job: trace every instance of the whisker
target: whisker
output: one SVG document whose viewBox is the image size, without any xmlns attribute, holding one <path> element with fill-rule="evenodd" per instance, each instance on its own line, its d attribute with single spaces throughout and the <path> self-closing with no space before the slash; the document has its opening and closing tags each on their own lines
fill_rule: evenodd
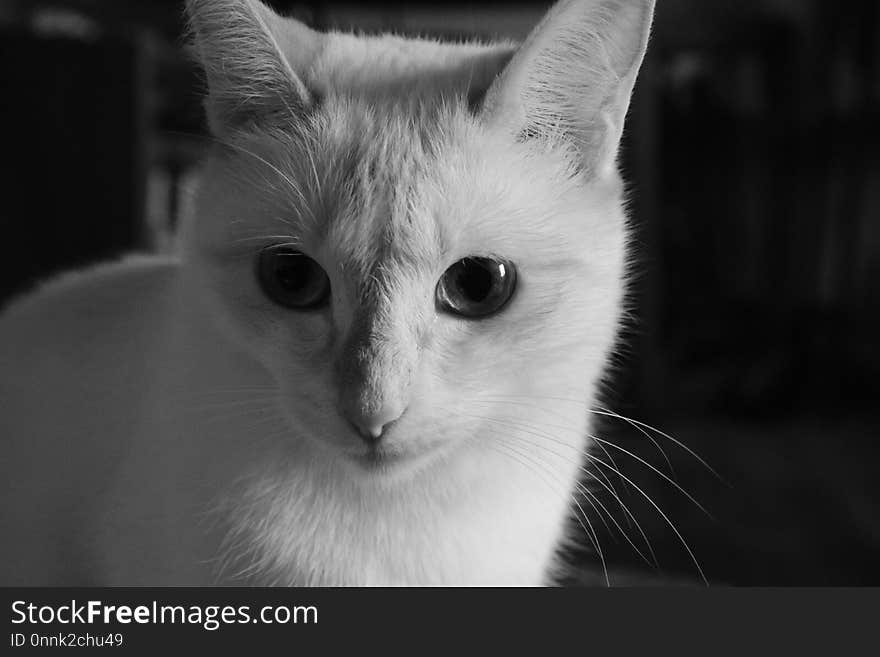
<svg viewBox="0 0 880 657">
<path fill-rule="evenodd" d="M 597 468 L 598 475 L 606 482 L 603 485 L 614 497 L 618 504 L 624 512 L 624 518 L 628 527 L 632 528 L 632 525 L 628 516 L 628 512 L 611 480 L 601 468 Z M 587 473 L 596 478 L 596 475 L 591 472 L 587 471 Z M 622 484 L 626 487 L 626 483 L 621 479 Z M 628 493 L 628 488 L 626 488 L 626 489 Z"/>
<path fill-rule="evenodd" d="M 315 183 L 318 195 L 321 196 L 322 194 L 322 182 L 318 173 L 316 163 L 313 155 L 311 149 L 306 149 L 306 151 L 314 178 Z"/>
<path fill-rule="evenodd" d="M 657 440 L 649 433 L 644 429 L 629 418 L 622 416 L 619 416 L 631 426 L 640 432 L 660 453 L 663 457 L 666 463 L 670 473 L 673 478 L 677 479 L 676 473 L 669 456 Z M 599 410 L 609 413 L 613 413 L 609 409 L 601 408 L 600 406 Z"/>
<path fill-rule="evenodd" d="M 293 180 L 278 167 L 261 156 L 246 148 L 240 145 L 225 141 L 217 140 L 221 143 L 226 146 L 250 156 L 267 166 L 284 180 L 287 184 L 290 190 L 294 192 L 298 197 L 300 201 L 304 206 L 308 207 L 308 203 L 302 192 Z"/>
<path fill-rule="evenodd" d="M 595 444 L 597 445 L 611 462 L 615 468 L 619 469 L 616 462 L 613 457 L 601 443 L 597 442 Z M 626 482 L 623 478 L 618 476 L 625 490 L 626 494 L 630 493 L 628 486 Z M 591 439 L 594 436 L 587 434 Z"/>
<path fill-rule="evenodd" d="M 575 481 L 576 489 L 580 489 L 585 495 L 585 499 L 597 515 L 605 527 L 608 534 L 613 538 L 614 536 L 610 527 L 599 510 L 590 498 L 591 497 L 601 504 L 599 500 L 592 496 L 590 491 L 584 487 L 577 481 Z M 514 435 L 507 435 L 506 438 L 511 439 L 518 440 L 526 446 L 534 446 L 532 442 Z M 542 462 L 546 467 L 545 469 L 552 472 L 552 464 L 535 453 L 534 457 Z M 603 504 L 602 507 L 614 522 L 614 517 L 609 513 Z M 550 451 L 561 458 L 566 458 L 557 453 Z"/>
<path fill-rule="evenodd" d="M 721 482 L 732 489 L 732 485 L 728 482 L 710 465 L 698 454 L 681 442 L 670 435 L 646 423 L 611 412 L 607 412 L 594 409 L 591 409 L 592 412 L 612 417 L 633 423 L 637 425 L 652 431 L 669 440 L 692 456 Z"/>
<path fill-rule="evenodd" d="M 579 481 L 575 481 L 575 486 L 594 499 L 602 508 L 623 536 L 636 552 L 647 564 L 652 565 L 642 552 L 633 542 L 604 504 L 594 495 Z M 518 440 L 526 445 L 542 449 L 561 458 L 566 459 L 567 457 L 549 449 L 546 445 L 542 445 L 518 436 L 506 436 Z M 651 553 L 654 567 L 659 567 L 649 541 L 641 528 L 636 521 L 637 526 Z M 587 469 L 579 465 L 580 470 L 596 479 L 601 485 L 606 486 L 596 476 Z M 615 498 L 624 510 L 624 518 L 627 514 L 632 515 L 615 493 Z M 610 528 L 603 520 L 607 530 L 611 534 Z M 572 447 L 571 449 L 579 454 L 582 452 Z M 598 510 L 591 504 L 598 514 Z"/>
<path fill-rule="evenodd" d="M 458 414 L 466 417 L 470 417 L 474 419 L 487 420 L 507 427 L 510 429 L 522 432 L 522 427 L 515 424 L 494 418 L 464 414 Z M 567 443 L 558 440 L 547 434 L 524 431 L 537 437 L 555 442 L 579 454 L 582 454 L 581 450 Z M 634 544 L 626 533 L 620 527 L 616 520 L 611 516 L 614 521 L 626 539 L 633 547 L 638 554 L 647 562 L 647 560 L 641 552 Z M 545 446 L 536 444 L 532 441 L 527 441 L 528 443 L 537 447 L 542 447 L 544 450 L 554 454 L 561 458 L 568 458 L 557 453 Z M 585 473 L 592 474 L 579 463 L 577 463 L 578 468 Z M 643 537 L 647 542 L 647 538 L 639 525 L 639 530 Z M 622 502 L 615 492 L 614 496 L 623 507 Z M 521 441 L 526 439 L 519 437 Z M 625 510 L 625 515 L 628 511 L 629 510 Z M 580 483 L 576 481 L 576 485 Z M 654 560 L 656 564 L 656 556 Z"/>
<path fill-rule="evenodd" d="M 608 491 L 615 499 L 620 507 L 623 511 L 629 527 L 633 528 L 629 521 L 630 517 L 646 545 L 650 555 L 654 567 L 659 570 L 659 563 L 650 541 L 641 526 L 627 506 L 621 500 L 614 491 L 603 484 L 601 480 L 597 478 L 593 472 L 586 468 L 582 468 L 583 471 L 594 479 Z M 600 473 L 604 474 L 602 468 L 596 466 L 595 470 Z"/>
<path fill-rule="evenodd" d="M 705 514 L 714 521 L 715 519 L 698 501 L 676 482 L 646 461 L 629 451 L 609 441 L 597 437 L 593 437 L 597 442 L 605 444 L 622 452 L 641 463 L 650 469 L 672 485 L 685 496 Z"/>
<path fill-rule="evenodd" d="M 574 500 L 577 507 L 583 515 L 583 519 L 575 512 L 575 518 L 591 542 L 599 556 L 603 571 L 606 585 L 610 587 L 610 579 L 608 574 L 607 567 L 603 552 L 591 524 L 582 507 Z M 539 473 L 515 456 L 516 453 L 509 444 L 499 442 L 496 440 L 487 446 L 493 447 L 500 454 L 502 454 L 514 460 L 541 479 L 554 493 L 561 496 L 561 493 L 545 480 Z M 586 525 L 582 521 L 586 519 Z"/>
<path fill-rule="evenodd" d="M 198 408 L 183 408 L 177 410 L 177 416 L 190 417 L 196 419 L 200 417 L 231 418 L 239 416 L 245 416 L 256 413 L 267 413 L 275 411 L 274 405 L 267 403 L 259 403 L 255 402 L 248 405 L 224 405 L 206 406 Z"/>
<path fill-rule="evenodd" d="M 284 419 L 271 408 L 254 408 L 252 409 L 238 410 L 232 413 L 213 413 L 201 420 L 206 426 L 215 424 L 219 422 L 227 423 L 236 420 L 243 420 L 253 418 L 252 425 L 255 426 L 259 423 L 270 420 L 280 420 Z"/>
<path fill-rule="evenodd" d="M 654 501 L 650 496 L 628 477 L 615 468 L 596 456 L 585 451 L 584 455 L 590 460 L 597 462 L 613 472 L 615 472 L 632 486 L 658 513 L 672 530 L 685 549 L 690 558 L 693 562 L 704 583 L 708 586 L 708 581 L 699 563 L 687 542 L 674 524 L 667 515 Z M 519 431 L 532 434 L 540 438 L 548 438 L 548 436 L 535 433 L 518 428 Z M 497 421 L 509 426 L 511 425 L 502 421 Z M 675 485 L 678 486 L 675 482 L 671 482 Z M 690 495 L 687 496 L 692 499 Z"/>
<path fill-rule="evenodd" d="M 641 488 L 626 476 L 621 474 L 625 478 L 626 478 L 636 491 L 640 493 L 654 508 L 660 515 L 675 534 L 684 547 L 699 573 L 704 584 L 708 586 L 708 581 L 698 561 L 686 541 L 679 531 L 664 512 L 660 508 Z M 587 457 L 596 461 L 603 465 L 607 468 L 612 469 L 609 465 L 593 455 Z"/>
<path fill-rule="evenodd" d="M 288 240 L 277 246 L 293 246 L 291 247 L 301 246 L 301 241 L 297 238 L 290 235 L 259 235 L 257 236 L 242 238 L 234 240 L 232 243 L 242 243 L 256 241 L 281 240 Z"/>
<path fill-rule="evenodd" d="M 568 446 L 569 444 L 544 433 L 534 434 L 535 435 L 563 445 Z M 547 425 L 555 428 L 569 432 L 580 434 L 580 430 L 576 430 L 572 428 L 555 425 Z M 493 418 L 479 418 L 495 422 L 504 423 L 508 426 L 513 427 L 518 427 L 519 423 L 514 424 Z M 603 450 L 609 460 L 617 467 L 616 461 L 600 443 L 599 448 Z M 540 429 L 541 427 L 534 425 L 525 423 L 521 423 L 524 426 L 529 426 L 535 429 Z M 621 482 L 626 492 L 629 493 L 626 482 L 621 478 Z M 583 436 L 584 440 L 591 435 L 584 431 Z"/>
<path fill-rule="evenodd" d="M 480 400 L 487 401 L 516 403 L 520 405 L 529 405 L 549 413 L 553 413 L 544 407 L 530 402 L 536 399 L 542 399 L 576 404 L 582 406 L 588 411 L 596 414 L 615 418 L 654 432 L 658 435 L 668 440 L 686 452 L 695 459 L 721 482 L 730 488 L 734 487 L 725 479 L 702 457 L 682 442 L 665 432 L 647 423 L 607 410 L 591 407 L 588 402 L 579 399 L 542 395 L 525 396 L 521 395 L 502 395 L 496 399 L 482 397 Z"/>
<path fill-rule="evenodd" d="M 236 406 L 263 402 L 268 404 L 276 402 L 276 398 L 273 394 L 255 393 L 245 399 L 238 395 L 234 398 L 225 400 L 217 399 L 213 401 L 207 399 L 201 404 L 198 403 L 188 406 L 193 409 L 221 407 L 232 407 Z"/>
<path fill-rule="evenodd" d="M 211 135 L 198 135 L 199 139 L 212 142 L 222 147 L 228 148 L 249 156 L 262 163 L 279 176 L 286 184 L 288 189 L 293 192 L 301 204 L 301 209 L 308 213 L 311 218 L 315 220 L 314 211 L 302 191 L 293 179 L 283 172 L 280 168 L 258 154 L 239 144 Z M 312 161 L 318 187 L 320 194 L 320 182 L 318 178 L 311 152 L 305 149 Z M 192 134 L 179 131 L 168 131 L 169 134 L 177 134 L 192 138 Z M 263 177 L 263 182 L 267 184 L 273 189 L 277 189 L 274 184 Z"/>
</svg>

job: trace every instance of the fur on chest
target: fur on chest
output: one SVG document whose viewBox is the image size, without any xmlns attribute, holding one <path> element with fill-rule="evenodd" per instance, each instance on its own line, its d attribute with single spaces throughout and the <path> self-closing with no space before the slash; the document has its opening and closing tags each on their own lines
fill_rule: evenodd
<svg viewBox="0 0 880 657">
<path fill-rule="evenodd" d="M 567 506 L 559 496 L 536 493 L 534 485 L 526 489 L 508 469 L 504 483 L 491 482 L 492 458 L 485 458 L 483 464 L 445 470 L 443 482 L 434 477 L 378 487 L 342 480 L 343 470 L 332 474 L 313 465 L 311 470 L 295 468 L 283 476 L 278 473 L 250 481 L 226 510 L 231 527 L 221 558 L 224 577 L 272 584 L 325 586 L 470 585 L 542 585 L 562 533 Z M 469 479 L 469 475 L 481 471 L 485 475 L 478 480 Z"/>
</svg>

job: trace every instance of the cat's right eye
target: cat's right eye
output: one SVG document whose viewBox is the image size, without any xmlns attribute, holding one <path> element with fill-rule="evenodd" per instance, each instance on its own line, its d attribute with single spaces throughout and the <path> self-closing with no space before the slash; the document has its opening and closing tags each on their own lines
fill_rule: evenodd
<svg viewBox="0 0 880 657">
<path fill-rule="evenodd" d="M 325 271 L 316 261 L 299 251 L 287 245 L 275 245 L 264 248 L 259 255 L 257 265 L 257 277 L 263 291 L 270 300 L 284 307 L 301 310 L 313 309 L 326 305 L 330 296 L 330 281 Z"/>
</svg>

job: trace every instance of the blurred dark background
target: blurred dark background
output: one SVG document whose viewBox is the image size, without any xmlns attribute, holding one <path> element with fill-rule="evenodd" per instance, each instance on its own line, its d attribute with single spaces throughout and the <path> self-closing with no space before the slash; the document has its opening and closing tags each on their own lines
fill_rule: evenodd
<svg viewBox="0 0 880 657">
<path fill-rule="evenodd" d="M 652 434 L 667 456 L 626 421 L 606 417 L 599 434 L 635 456 L 606 447 L 630 483 L 605 472 L 648 535 L 660 567 L 645 565 L 600 507 L 592 515 L 615 584 L 636 581 L 642 572 L 689 581 L 698 573 L 674 531 L 634 487 L 650 496 L 680 531 L 712 582 L 746 585 L 880 584 L 880 104 L 880 4 L 870 0 L 659 0 L 654 35 L 631 111 L 621 160 L 631 191 L 638 265 L 634 314 L 615 364 L 605 404 L 616 412 L 656 426 L 696 451 L 718 471 L 725 484 L 667 438 Z M 175 227 L 188 211 L 186 196 L 199 162 L 204 136 L 199 75 L 183 50 L 181 0 L 0 0 L 0 124 L 3 128 L 0 303 L 49 273 L 133 249 L 170 250 Z M 278 1 L 268 3 L 319 28 L 340 27 L 449 36 L 524 37 L 549 3 L 307 3 Z M 637 545 L 644 545 L 608 490 L 593 485 L 601 502 Z M 705 505 L 715 520 L 707 518 L 681 492 L 634 457 L 650 462 Z M 595 572 L 590 556 L 573 554 L 574 567 Z"/>
</svg>

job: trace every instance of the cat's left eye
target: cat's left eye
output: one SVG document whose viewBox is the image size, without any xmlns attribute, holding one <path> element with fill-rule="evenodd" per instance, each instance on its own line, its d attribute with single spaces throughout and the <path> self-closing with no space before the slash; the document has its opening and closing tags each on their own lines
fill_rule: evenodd
<svg viewBox="0 0 880 657">
<path fill-rule="evenodd" d="M 325 271 L 316 261 L 303 253 L 287 245 L 274 245 L 265 248 L 260 252 L 257 265 L 257 277 L 263 291 L 269 299 L 282 306 L 300 310 L 312 309 L 325 305 L 330 297 L 330 281 Z"/>
<path fill-rule="evenodd" d="M 436 289 L 437 303 L 440 309 L 465 317 L 475 319 L 487 317 L 501 310 L 511 299 L 515 291 L 517 278 L 516 269 L 510 261 L 482 257 L 471 257 L 460 260 L 450 267 L 441 278 Z"/>
</svg>

